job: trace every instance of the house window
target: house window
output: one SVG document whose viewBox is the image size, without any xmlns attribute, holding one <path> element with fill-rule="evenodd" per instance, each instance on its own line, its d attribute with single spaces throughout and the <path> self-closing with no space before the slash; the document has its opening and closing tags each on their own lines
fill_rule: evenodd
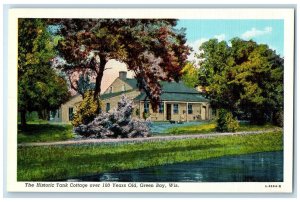
<svg viewBox="0 0 300 202">
<path fill-rule="evenodd" d="M 106 112 L 109 112 L 110 108 L 110 103 L 106 103 Z"/>
<path fill-rule="evenodd" d="M 113 93 L 113 87 L 111 85 L 109 88 L 109 93 Z"/>
<path fill-rule="evenodd" d="M 126 91 L 126 87 L 124 83 L 122 86 L 122 92 Z"/>
<path fill-rule="evenodd" d="M 178 114 L 178 110 L 179 108 L 178 104 L 173 104 L 173 114 Z"/>
<path fill-rule="evenodd" d="M 188 104 L 188 114 L 193 114 L 193 111 L 192 104 Z"/>
<path fill-rule="evenodd" d="M 72 121 L 73 119 L 73 107 L 69 107 L 69 121 Z"/>
<path fill-rule="evenodd" d="M 159 113 L 164 113 L 164 103 L 159 103 Z"/>
<path fill-rule="evenodd" d="M 144 102 L 144 113 L 149 113 L 149 102 Z"/>
</svg>

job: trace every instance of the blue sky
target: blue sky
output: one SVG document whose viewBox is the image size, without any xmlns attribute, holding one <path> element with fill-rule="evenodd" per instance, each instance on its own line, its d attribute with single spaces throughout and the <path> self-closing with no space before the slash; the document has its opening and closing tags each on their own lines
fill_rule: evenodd
<svg viewBox="0 0 300 202">
<path fill-rule="evenodd" d="M 271 49 L 275 50 L 278 55 L 284 56 L 283 50 L 284 42 L 284 24 L 283 20 L 261 20 L 257 19 L 253 20 L 240 20 L 236 19 L 232 20 L 211 20 L 207 19 L 199 20 L 187 19 L 179 20 L 177 26 L 178 28 L 183 27 L 187 28 L 186 33 L 187 43 L 192 46 L 195 51 L 199 46 L 200 44 L 207 40 L 211 38 L 216 38 L 220 40 L 228 41 L 235 37 L 239 37 L 246 40 L 250 40 L 251 39 L 259 43 L 267 44 Z M 194 58 L 191 55 L 190 59 Z"/>
</svg>

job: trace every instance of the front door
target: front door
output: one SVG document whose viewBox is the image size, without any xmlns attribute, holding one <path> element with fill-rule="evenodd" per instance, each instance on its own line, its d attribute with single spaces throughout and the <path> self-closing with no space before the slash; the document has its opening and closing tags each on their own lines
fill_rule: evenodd
<svg viewBox="0 0 300 202">
<path fill-rule="evenodd" d="M 167 112 L 166 110 L 167 114 L 167 120 L 171 120 L 171 104 L 167 104 Z"/>
<path fill-rule="evenodd" d="M 202 120 L 206 120 L 206 106 L 202 106 L 201 113 L 201 118 Z"/>
</svg>

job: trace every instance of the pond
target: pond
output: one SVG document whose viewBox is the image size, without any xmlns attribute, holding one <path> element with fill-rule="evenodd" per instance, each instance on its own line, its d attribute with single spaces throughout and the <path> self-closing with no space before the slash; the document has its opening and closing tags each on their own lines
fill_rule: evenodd
<svg viewBox="0 0 300 202">
<path fill-rule="evenodd" d="M 138 169 L 115 172 L 108 172 L 97 175 L 81 177 L 76 179 L 72 179 L 69 181 L 107 181 L 130 182 L 283 182 L 283 151 L 278 152 L 267 152 L 243 155 L 227 156 L 217 158 L 167 165 Z"/>
</svg>

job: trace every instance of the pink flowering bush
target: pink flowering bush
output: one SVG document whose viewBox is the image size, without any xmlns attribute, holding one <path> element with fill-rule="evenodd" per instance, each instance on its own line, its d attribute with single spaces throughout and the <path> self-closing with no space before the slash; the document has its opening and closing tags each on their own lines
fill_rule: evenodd
<svg viewBox="0 0 300 202">
<path fill-rule="evenodd" d="M 146 121 L 134 118 L 132 118 L 133 106 L 132 101 L 128 99 L 125 95 L 122 95 L 121 99 L 118 103 L 117 108 L 108 113 L 101 112 L 93 121 L 87 124 L 82 124 L 76 127 L 75 128 L 75 132 L 80 135 L 85 137 L 108 138 L 128 138 L 143 137 L 147 137 L 149 133 L 149 123 Z"/>
</svg>

